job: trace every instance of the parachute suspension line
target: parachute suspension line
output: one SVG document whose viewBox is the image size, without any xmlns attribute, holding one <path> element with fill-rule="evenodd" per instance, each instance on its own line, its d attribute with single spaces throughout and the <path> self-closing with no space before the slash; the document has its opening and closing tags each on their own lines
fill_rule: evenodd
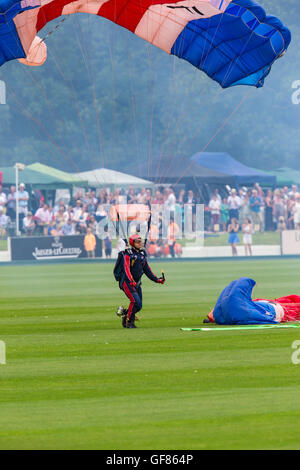
<svg viewBox="0 0 300 470">
<path fill-rule="evenodd" d="M 106 165 L 106 155 L 103 136 L 102 133 L 102 129 L 97 100 L 97 96 L 95 86 L 94 70 L 93 66 L 93 62 L 90 57 L 89 55 L 88 48 L 86 48 L 90 63 L 91 72 L 92 78 L 92 84 L 93 98 L 95 110 L 97 126 L 98 128 L 99 152 L 103 154 L 102 161 L 102 166 L 105 167 Z"/>
<path fill-rule="evenodd" d="M 147 41 L 146 44 L 146 49 L 148 58 L 149 80 L 149 94 L 148 92 L 150 104 L 149 129 L 149 134 L 148 149 L 144 147 L 143 150 L 144 153 L 147 153 L 147 164 L 145 169 L 145 173 L 147 172 L 148 178 L 152 172 L 153 148 L 153 124 L 155 104 L 154 93 L 154 87 L 155 83 L 153 61 L 152 49 L 153 45 Z M 140 0 L 138 0 L 138 3 L 136 2 L 138 8 L 143 9 L 146 5 Z M 147 37 L 149 34 L 149 21 L 147 21 Z"/>
<path fill-rule="evenodd" d="M 141 177 L 141 152 L 140 148 L 138 132 L 137 128 L 136 107 L 135 97 L 133 89 L 133 85 L 132 60 L 131 55 L 130 48 L 128 48 L 128 63 L 129 77 L 131 96 L 132 118 L 133 116 L 134 131 L 135 135 L 136 147 L 137 157 L 138 161 L 139 177 Z"/>
<path fill-rule="evenodd" d="M 84 123 L 81 116 L 79 104 L 75 94 L 75 90 L 71 79 L 71 89 L 68 83 L 68 79 L 62 70 L 60 66 L 59 66 L 54 54 L 53 53 L 53 58 L 57 68 L 64 80 L 66 84 L 69 91 L 70 96 L 77 113 L 85 138 L 88 147 L 91 154 L 91 148 L 89 140 Z M 79 44 L 83 59 L 83 60 L 89 75 L 89 70 L 86 63 L 86 58 L 82 49 L 80 41 L 78 38 L 76 27 L 75 29 L 75 35 Z M 55 47 L 56 46 L 52 45 L 53 49 L 56 51 Z M 72 22 L 73 30 L 74 28 L 74 23 Z M 76 172 L 79 172 L 78 166 Z M 99 182 L 97 176 L 96 177 L 96 178 L 99 184 Z"/>
<path fill-rule="evenodd" d="M 147 155 L 147 161 L 146 159 L 147 164 L 145 170 L 145 174 L 147 171 L 147 176 L 149 177 L 151 172 L 152 166 L 152 145 L 153 123 L 154 104 L 153 89 L 153 73 L 152 58 L 151 49 L 152 45 L 147 42 L 145 46 L 148 60 L 148 65 L 149 75 L 148 73 L 149 81 L 149 90 L 148 94 L 150 103 L 150 113 L 149 132 L 148 149 L 147 146 L 143 148 L 143 153 L 145 152 Z M 138 8 L 143 8 L 143 2 L 140 0 L 138 2 Z M 148 30 L 149 22 L 147 22 L 147 34 Z"/>
<path fill-rule="evenodd" d="M 181 158 L 178 162 L 178 157 L 181 156 L 183 157 L 185 155 L 181 155 L 180 149 L 185 142 L 191 138 L 186 134 L 183 138 L 178 144 L 178 148 L 174 153 L 173 157 L 169 163 L 169 165 L 166 165 L 164 169 L 164 173 L 161 177 L 160 182 L 161 185 L 165 181 L 172 168 L 177 169 L 182 162 Z M 209 107 L 204 115 L 201 120 L 199 124 L 197 124 L 197 132 L 194 136 L 193 140 L 194 140 L 203 126 L 208 120 L 211 114 L 213 107 L 217 101 L 219 97 L 225 90 L 218 90 L 214 97 L 210 103 Z M 183 122 L 183 118 L 186 116 L 182 116 L 181 122 Z"/>
<path fill-rule="evenodd" d="M 155 183 L 157 183 L 159 176 L 159 172 L 162 158 L 164 153 L 164 149 L 168 139 L 171 127 L 173 129 L 171 126 L 172 121 L 171 116 L 173 116 L 175 112 L 177 106 L 177 101 L 175 92 L 176 88 L 176 59 L 177 59 L 175 55 L 173 55 L 172 77 L 171 78 L 171 90 L 169 90 L 169 100 L 166 114 L 169 116 L 168 123 L 163 142 L 162 143 L 158 163 L 156 167 L 155 179 Z M 173 105 L 173 112 L 171 112 L 171 105 Z M 180 40 L 183 41 L 183 39 Z"/>
<path fill-rule="evenodd" d="M 180 22 L 177 22 L 174 18 L 173 21 L 175 23 L 180 24 Z M 152 11 L 153 16 L 154 15 L 156 14 L 159 15 L 154 11 Z M 144 3 L 140 0 L 139 3 L 141 5 Z M 220 19 L 219 21 L 218 28 L 220 24 Z M 221 20 L 222 15 L 221 13 L 220 18 Z M 230 68 L 228 72 L 227 70 L 227 75 L 228 73 L 230 70 Z M 253 34 L 253 30 L 252 32 L 251 36 Z M 233 64 L 230 66 L 233 67 Z M 145 2 L 144 5 L 145 6 L 146 6 Z M 215 33 L 216 35 L 216 30 Z M 136 1 L 135 3 L 137 3 Z M 203 57 L 203 54 L 202 55 Z"/>
<path fill-rule="evenodd" d="M 226 74 L 221 84 L 221 86 L 222 86 L 227 78 L 230 74 L 232 70 L 232 69 L 239 59 L 243 53 L 249 42 L 253 34 L 253 30 L 250 36 L 244 45 L 244 46 L 240 53 L 236 58 L 234 62 L 232 63 L 228 69 Z M 196 136 L 199 135 L 199 127 L 197 127 L 197 132 L 192 139 L 191 139 L 189 143 L 190 143 L 195 140 Z M 182 139 L 183 140 L 179 143 L 178 150 L 181 146 L 182 147 L 183 142 L 187 139 L 187 136 Z M 178 151 L 174 156 L 173 160 L 175 160 L 179 155 Z M 221 89 L 217 94 L 217 96 L 224 91 Z M 169 168 L 168 172 L 170 170 L 170 166 Z M 207 147 L 206 145 L 205 149 Z M 191 165 L 187 166 L 190 167 L 190 166 Z M 219 24 L 220 26 L 220 21 Z M 203 149 L 202 152 L 204 151 Z M 178 168 L 178 163 L 177 166 Z"/>
<path fill-rule="evenodd" d="M 251 34 L 243 48 L 243 49 L 232 64 L 230 64 L 230 66 L 228 70 L 227 71 L 226 76 L 225 76 L 221 85 L 222 86 L 225 81 L 227 77 L 231 72 L 232 69 L 236 63 L 239 59 L 249 42 L 251 38 L 254 33 L 254 31 L 252 31 Z M 203 59 L 204 53 L 203 55 L 204 49 L 203 47 L 203 49 L 200 67 L 201 69 L 201 64 L 204 63 L 205 63 L 210 51 L 212 48 L 214 41 L 216 35 L 220 26 L 223 15 L 224 14 L 221 14 L 219 19 L 217 28 L 215 29 L 214 36 L 211 41 L 211 44 L 209 49 L 205 57 L 204 61 L 203 63 Z M 175 19 L 174 22 L 176 23 Z"/>
<path fill-rule="evenodd" d="M 74 96 L 74 86 L 72 91 L 68 83 L 68 81 L 65 75 L 60 66 L 59 66 L 54 54 L 52 55 L 54 62 L 60 74 L 64 80 L 68 90 L 71 96 L 74 106 L 75 110 L 76 109 L 79 120 L 80 120 L 84 135 L 86 139 L 86 134 L 84 126 L 78 109 L 78 104 L 75 96 L 75 100 L 73 95 L 72 97 L 72 93 Z M 54 44 L 52 46 L 54 51 L 56 51 Z M 46 21 L 45 15 L 43 9 L 44 18 Z M 51 49 L 51 54 L 52 52 L 52 47 Z"/>
<path fill-rule="evenodd" d="M 90 142 L 87 133 L 80 111 L 79 107 L 79 103 L 76 97 L 74 85 L 72 80 L 67 78 L 63 71 L 59 65 L 54 55 L 53 56 L 54 60 L 57 67 L 67 86 L 72 101 L 77 113 L 83 132 L 90 155 L 95 155 L 92 152 Z M 75 27 L 75 34 L 80 47 L 81 53 L 83 58 L 84 64 L 87 70 L 91 84 L 90 74 L 90 70 L 86 58 L 86 54 L 84 53 Z M 105 183 L 100 182 L 98 178 L 96 171 L 94 174 L 97 181 L 100 187 L 105 185 Z M 57 55 L 56 47 L 52 46 Z M 70 87 L 68 83 L 68 79 L 71 85 Z M 89 159 L 91 162 L 91 157 Z M 104 149 L 103 154 L 104 156 Z M 73 26 L 74 28 L 74 23 Z M 78 173 L 78 168 L 77 171 Z"/>
<path fill-rule="evenodd" d="M 171 114 L 169 111 L 170 109 L 168 105 L 168 111 L 167 115 L 169 116 L 167 129 L 164 140 L 162 144 L 158 163 L 155 176 L 155 183 L 160 179 L 159 174 L 162 156 L 166 162 L 170 153 L 170 149 L 171 143 L 169 143 L 169 150 L 164 156 L 164 150 L 168 140 L 169 136 L 170 129 L 172 129 L 172 136 L 174 136 L 174 129 L 177 130 L 178 119 L 180 112 L 177 113 L 177 122 L 175 122 L 175 126 L 171 126 L 172 121 L 171 116 L 174 117 L 177 109 L 177 97 L 174 96 L 173 101 L 170 97 L 169 105 L 170 103 L 174 104 L 174 110 Z M 173 71 L 172 82 L 171 87 L 173 84 L 173 90 L 177 89 L 176 88 L 175 83 L 177 78 L 175 74 L 176 64 L 175 66 L 177 57 L 173 54 Z M 181 50 L 183 45 L 183 35 L 181 35 L 179 50 Z M 169 93 L 169 94 L 171 98 L 171 93 Z M 182 106 L 181 110 L 184 107 Z"/>
<path fill-rule="evenodd" d="M 54 118 L 53 120 L 57 129 L 59 124 L 63 125 L 64 124 L 60 116 L 58 115 L 52 102 L 48 97 L 43 85 L 42 85 L 41 81 L 34 76 L 28 67 L 24 67 L 23 69 L 28 75 L 31 79 L 39 88 L 49 110 L 50 116 L 51 114 Z M 66 146 L 66 144 L 65 135 L 63 134 L 64 145 Z M 16 97 L 16 93 L 14 91 L 15 95 Z M 59 147 L 58 143 L 57 146 Z M 26 109 L 25 106 L 24 109 Z"/>
<path fill-rule="evenodd" d="M 53 58 L 57 68 L 64 79 L 67 86 L 72 99 L 73 97 L 73 103 L 75 108 L 77 112 L 78 117 L 80 121 L 83 132 L 86 138 L 86 141 L 90 149 L 91 149 L 89 142 L 88 136 L 87 136 L 84 124 L 81 117 L 80 112 L 78 108 L 78 101 L 75 95 L 75 99 L 74 101 L 74 97 L 75 92 L 72 81 L 71 83 L 72 87 L 72 91 L 68 84 L 67 79 L 61 68 L 59 65 L 53 53 Z M 44 39 L 49 36 L 55 31 L 56 31 L 62 22 L 68 18 L 66 16 L 50 33 L 46 35 Z M 85 62 L 85 58 L 83 53 L 81 49 L 84 62 Z M 79 168 L 76 164 L 77 167 L 76 172 L 79 172 Z M 78 41 L 77 31 L 75 31 L 76 36 Z M 79 42 L 80 48 L 81 46 L 80 41 L 77 42 Z M 54 50 L 55 50 L 55 46 L 53 45 Z M 73 162 L 73 159 L 70 160 Z"/>
<path fill-rule="evenodd" d="M 22 68 L 26 73 L 31 79 L 31 80 L 35 82 L 40 89 L 51 115 L 54 112 L 55 118 L 54 120 L 56 127 L 60 121 L 62 124 L 63 122 L 57 114 L 51 102 L 48 98 L 43 86 L 40 80 L 36 79 L 28 67 Z M 38 123 L 39 127 L 44 128 L 38 120 L 32 118 L 32 115 L 27 111 L 25 106 L 20 101 L 18 102 L 17 94 L 16 93 L 11 86 L 7 86 L 14 95 L 16 103 L 17 103 L 19 108 L 23 110 L 23 114 L 28 118 L 32 119 L 36 123 Z M 49 140 L 59 149 L 62 154 L 63 152 L 60 146 L 53 137 L 49 138 L 50 134 L 46 132 Z M 53 156 L 57 159 L 56 155 Z M 52 113 L 51 112 L 52 109 Z"/>
<path fill-rule="evenodd" d="M 9 84 L 7 84 L 8 89 L 13 93 L 13 95 L 18 107 L 26 117 L 33 121 L 37 128 L 40 128 L 42 132 L 49 140 L 58 150 L 65 159 L 66 159 L 70 158 L 68 156 L 63 150 L 55 141 L 41 122 L 32 115 L 26 108 L 22 102 L 16 95 L 16 94 Z M 51 152 L 55 158 L 59 163 L 60 161 L 52 151 Z M 41 134 L 39 130 L 38 132 L 41 137 Z M 71 163 L 73 163 L 72 159 L 71 158 Z"/>
<path fill-rule="evenodd" d="M 243 104 L 248 98 L 251 92 L 255 90 L 254 88 L 250 88 L 246 94 L 240 101 L 233 111 L 232 112 L 223 122 L 208 142 L 201 150 L 198 155 L 201 155 L 219 134 L 232 118 L 238 111 Z M 188 170 L 192 166 L 193 162 L 191 162 L 187 167 L 182 174 L 175 183 L 176 186 L 181 180 L 184 176 Z"/>
<path fill-rule="evenodd" d="M 78 21 L 78 28 L 81 33 L 83 44 L 85 47 L 85 53 L 88 59 L 86 66 L 89 75 L 89 79 L 92 90 L 93 96 L 93 101 L 95 110 L 98 133 L 99 149 L 100 155 L 102 150 L 103 159 L 102 160 L 102 167 L 105 168 L 106 166 L 105 161 L 106 163 L 106 151 L 105 153 L 103 138 L 101 129 L 100 120 L 97 104 L 97 97 L 95 87 L 95 82 L 93 68 L 93 64 L 91 59 L 89 55 L 88 49 L 86 46 L 86 42 L 81 27 Z M 103 182 L 98 180 L 98 176 L 96 171 L 92 171 L 98 183 L 99 187 L 106 188 L 108 181 L 106 181 L 106 177 L 104 172 L 103 178 Z M 99 166 L 96 158 L 96 168 Z M 89 61 L 90 67 L 87 66 Z M 100 165 L 101 167 L 101 162 Z"/>
<path fill-rule="evenodd" d="M 97 102 L 95 88 L 95 84 L 93 72 L 92 62 L 90 59 L 83 32 L 79 22 L 77 20 L 76 14 L 74 19 L 77 23 L 77 28 L 75 28 L 75 33 L 78 38 L 76 31 L 78 30 L 80 32 L 82 41 L 78 41 L 85 64 L 86 69 L 87 71 L 88 77 L 92 92 L 93 103 L 95 111 L 98 135 L 99 155 L 100 155 L 102 150 L 103 157 L 102 162 L 104 162 L 105 156 L 104 147 L 102 139 L 102 135 L 101 130 L 99 115 L 97 107 Z M 95 159 L 96 169 L 99 165 L 98 161 L 96 156 Z M 102 166 L 104 167 L 104 163 Z"/>
<path fill-rule="evenodd" d="M 59 130 L 59 125 L 60 125 L 62 129 L 64 125 L 64 122 L 58 114 L 53 104 L 53 100 L 51 101 L 48 97 L 40 80 L 36 79 L 37 78 L 33 75 L 28 67 L 25 67 L 24 70 L 30 75 L 32 79 L 37 85 L 39 87 L 44 98 L 48 108 L 50 112 L 54 118 L 53 120 L 55 125 L 56 130 Z M 66 140 L 66 138 L 65 133 L 62 133 L 64 148 L 68 147 Z"/>
<path fill-rule="evenodd" d="M 177 115 L 175 123 L 171 128 L 173 133 L 172 138 L 174 135 L 174 140 L 169 142 L 169 148 L 165 154 L 165 156 L 163 152 L 164 147 L 163 148 L 161 152 L 160 157 L 164 156 L 165 163 L 164 164 L 164 169 L 161 175 L 159 175 L 160 161 L 159 163 L 159 167 L 157 171 L 157 176 L 156 180 L 158 184 L 162 184 L 164 180 L 164 176 L 168 175 L 169 171 L 166 171 L 167 166 L 169 163 L 169 168 L 171 168 L 173 164 L 174 160 L 174 155 L 177 153 L 174 149 L 171 153 L 172 146 L 177 145 L 175 141 L 176 137 L 175 135 L 178 128 L 181 123 L 184 122 L 184 119 L 189 110 L 189 103 L 186 98 L 186 102 L 182 105 L 181 109 Z M 164 144 L 164 146 L 167 142 L 168 135 L 167 134 Z M 199 72 L 197 69 L 195 73 Z M 193 83 L 191 81 L 191 86 Z M 170 130 L 170 127 L 167 129 Z M 192 88 L 191 91 L 192 93 Z"/>
<path fill-rule="evenodd" d="M 117 122 L 116 101 L 115 76 L 115 65 L 113 55 L 113 48 L 112 41 L 109 32 L 107 36 L 108 41 L 107 46 L 108 44 L 109 55 L 111 64 L 112 76 L 111 85 L 112 89 L 113 111 L 113 162 L 113 166 L 115 170 L 116 168 L 117 158 L 116 141 L 117 137 L 116 126 Z"/>
<path fill-rule="evenodd" d="M 66 76 L 55 57 L 59 57 L 59 62 L 64 64 L 64 62 L 59 55 L 56 48 L 52 42 L 51 50 L 52 56 L 56 66 L 60 74 L 63 79 L 68 91 L 79 121 L 81 126 L 82 131 L 86 144 L 87 150 L 91 155 L 91 147 L 87 133 L 85 125 L 82 118 L 79 103 L 75 92 L 75 88 L 73 83 L 72 78 Z"/>
<path fill-rule="evenodd" d="M 201 55 L 201 59 L 199 67 L 201 68 L 203 61 L 205 62 L 206 59 L 213 48 L 214 40 L 217 34 L 220 27 L 222 15 L 221 14 L 219 19 L 218 24 L 213 37 L 210 42 L 210 45 L 206 54 L 204 58 L 204 52 L 205 48 L 204 47 Z M 175 131 L 177 131 L 179 124 L 181 124 L 189 110 L 189 104 L 188 102 L 183 111 L 180 115 L 179 113 L 175 126 Z M 173 159 L 171 153 L 171 163 L 166 172 L 167 165 L 165 165 L 165 175 L 160 176 L 160 181 L 163 181 L 164 177 L 166 177 L 169 172 L 169 169 L 172 167 L 176 160 L 176 156 L 178 149 L 177 147 L 177 151 L 173 151 Z M 199 71 L 196 67 L 194 77 L 195 83 L 198 76 L 199 78 Z M 206 95 L 206 91 L 210 86 L 208 82 L 205 89 L 202 94 Z M 213 101 L 219 96 L 221 90 L 218 90 Z M 195 38 L 196 34 L 196 29 L 194 29 L 193 33 Z M 167 158 L 170 153 L 171 149 L 170 147 L 167 156 Z M 210 17 L 209 22 L 209 26 L 212 20 Z M 209 113 L 212 106 L 210 103 Z M 207 40 L 205 36 L 205 45 Z M 184 139 L 185 140 L 187 139 L 187 135 Z"/>
<path fill-rule="evenodd" d="M 76 38 L 81 54 L 84 66 L 87 72 L 87 75 L 90 82 L 90 72 L 85 51 L 83 49 L 83 45 L 79 38 L 77 33 L 79 26 L 78 22 L 75 28 L 74 24 L 76 20 L 76 15 L 74 15 L 74 20 L 72 21 L 72 25 L 74 33 L 74 35 Z M 88 154 L 86 154 L 84 159 L 80 159 L 82 163 L 87 162 L 88 166 L 96 164 L 97 167 L 97 159 L 95 155 L 94 148 L 93 150 L 92 145 L 90 145 L 90 155 L 88 159 Z M 91 163 L 93 159 L 94 163 Z M 87 132 L 87 137 L 88 137 L 88 133 Z M 88 138 L 89 143 L 90 139 Z"/>
<path fill-rule="evenodd" d="M 164 169 L 162 173 L 158 178 L 159 183 L 162 184 L 169 173 L 169 169 L 171 169 L 175 162 L 177 153 L 178 153 L 178 149 L 179 143 L 174 141 L 170 142 L 168 151 L 165 159 L 167 163 L 164 165 Z M 175 125 L 172 129 L 174 132 L 174 136 L 179 127 L 184 121 L 189 110 L 189 103 L 187 103 L 185 107 L 186 109 L 181 112 L 181 114 L 178 114 Z M 206 114 L 210 113 L 212 105 L 215 101 L 213 100 Z M 189 136 L 185 135 L 184 140 L 186 140 Z M 205 92 L 209 88 L 209 84 L 205 89 Z M 176 148 L 172 150 L 172 146 L 174 146 L 178 148 Z M 199 129 L 199 125 L 197 125 L 197 130 Z"/>
<path fill-rule="evenodd" d="M 62 70 L 58 65 L 58 63 L 54 56 L 54 60 L 58 69 L 60 73 L 64 79 L 70 93 L 70 96 L 72 100 L 78 116 L 86 141 L 88 147 L 91 155 L 93 155 L 96 163 L 96 158 L 93 151 L 92 151 L 86 128 L 82 119 L 79 107 L 79 103 L 76 97 L 75 92 L 75 88 L 71 79 L 71 89 L 68 84 L 68 79 Z M 74 22 L 72 22 L 72 26 L 75 31 L 75 35 L 80 48 L 84 64 L 90 79 L 90 71 L 87 64 L 86 55 L 84 52 L 80 39 L 78 37 L 77 30 L 74 26 Z M 100 186 L 102 184 L 98 179 L 96 172 L 95 174 L 96 179 Z M 56 51 L 55 47 L 53 46 L 54 50 Z M 91 163 L 91 156 L 89 160 Z M 78 26 L 80 29 L 79 23 Z M 79 172 L 79 169 L 76 170 Z"/>
<path fill-rule="evenodd" d="M 148 61 L 148 65 L 151 72 L 149 75 L 149 85 L 150 109 L 150 117 L 149 138 L 148 160 L 148 178 L 151 174 L 152 168 L 152 145 L 153 123 L 154 106 L 153 87 L 153 78 L 152 59 L 151 46 L 147 44 Z"/>
<path fill-rule="evenodd" d="M 227 68 L 225 74 L 226 72 L 226 77 L 229 73 L 230 69 L 233 65 L 232 66 L 232 62 L 230 63 L 231 67 Z M 117 4 L 116 0 L 114 3 L 115 5 L 115 9 L 117 5 Z M 179 8 L 178 6 L 176 7 L 172 6 L 169 8 Z M 139 3 L 141 6 L 142 2 L 142 1 L 140 0 Z M 125 8 L 125 10 L 125 15 L 127 12 Z M 224 77 L 223 82 L 224 84 L 225 79 Z M 239 61 L 239 58 L 237 58 L 236 61 L 236 63 L 238 59 Z M 200 12 L 197 9 L 198 13 Z M 175 18 L 175 22 L 176 24 L 176 20 Z M 152 3 L 151 1 L 150 3 Z M 180 8 L 182 8 L 181 6 Z M 124 7 L 123 8 L 124 10 Z M 201 15 L 201 12 L 200 13 Z M 252 33 L 253 35 L 253 32 Z M 203 56 L 203 53 L 202 54 Z"/>
<path fill-rule="evenodd" d="M 39 44 L 43 42 L 55 32 L 61 25 L 64 22 L 68 19 L 68 16 L 66 16 L 60 20 L 53 29 L 46 34 L 40 41 Z"/>
</svg>

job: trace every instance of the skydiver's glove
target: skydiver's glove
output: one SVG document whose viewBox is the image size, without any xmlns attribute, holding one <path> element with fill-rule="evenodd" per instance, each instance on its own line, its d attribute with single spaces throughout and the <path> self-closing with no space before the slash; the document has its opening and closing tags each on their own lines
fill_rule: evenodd
<svg viewBox="0 0 300 470">
<path fill-rule="evenodd" d="M 157 279 L 157 283 L 164 284 L 165 282 L 165 278 L 161 277 Z"/>
</svg>

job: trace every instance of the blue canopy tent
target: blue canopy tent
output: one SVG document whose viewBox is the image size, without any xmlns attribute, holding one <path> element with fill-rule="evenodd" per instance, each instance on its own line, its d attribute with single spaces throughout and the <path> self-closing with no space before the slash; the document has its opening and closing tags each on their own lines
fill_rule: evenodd
<svg viewBox="0 0 300 470">
<path fill-rule="evenodd" d="M 191 158 L 191 160 L 200 166 L 220 173 L 225 177 L 227 176 L 227 184 L 236 187 L 247 185 L 253 185 L 254 183 L 258 183 L 262 186 L 268 186 L 272 187 L 276 185 L 276 176 L 272 175 L 269 173 L 249 167 L 236 160 L 227 153 L 217 153 L 203 152 L 194 154 Z M 220 182 L 220 179 L 216 178 L 215 181 L 209 181 L 210 184 Z"/>
</svg>

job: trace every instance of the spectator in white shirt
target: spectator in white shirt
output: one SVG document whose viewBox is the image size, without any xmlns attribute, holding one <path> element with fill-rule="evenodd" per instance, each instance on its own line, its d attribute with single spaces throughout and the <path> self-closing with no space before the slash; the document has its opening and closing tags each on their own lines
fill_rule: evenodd
<svg viewBox="0 0 300 470">
<path fill-rule="evenodd" d="M 24 217 L 27 213 L 27 212 L 29 196 L 28 192 L 25 189 L 25 184 L 23 183 L 22 182 L 19 186 L 19 190 L 17 191 L 16 198 L 18 202 L 19 214 L 24 214 Z"/>
<path fill-rule="evenodd" d="M 219 189 L 218 191 L 217 187 L 214 191 L 213 195 L 215 195 L 217 199 L 220 203 L 220 204 L 222 203 L 222 199 L 219 193 Z"/>
<path fill-rule="evenodd" d="M 83 205 L 80 211 L 80 213 L 76 212 L 76 215 L 74 215 L 74 220 L 76 223 L 76 230 L 80 232 L 78 233 L 84 233 L 86 232 L 87 224 L 88 213 L 86 209 L 86 205 Z"/>
<path fill-rule="evenodd" d="M 34 218 L 36 222 L 39 229 L 39 232 L 45 234 L 43 235 L 47 235 L 48 228 L 50 224 L 51 220 L 51 212 L 50 214 L 49 208 L 47 204 L 45 204 L 37 210 L 34 216 Z"/>
<path fill-rule="evenodd" d="M 81 200 L 77 200 L 73 212 L 73 219 L 77 224 L 79 221 L 79 219 L 81 215 L 82 211 L 82 204 Z"/>
<path fill-rule="evenodd" d="M 212 231 L 216 231 L 217 227 L 216 227 L 219 223 L 220 215 L 221 203 L 217 196 L 217 194 L 213 194 L 213 195 L 209 203 L 209 208 L 211 213 L 212 221 Z"/>
<path fill-rule="evenodd" d="M 171 217 L 173 213 L 173 217 L 174 216 L 176 200 L 176 196 L 175 196 L 173 188 L 169 188 L 165 193 L 166 195 L 165 204 L 165 208 L 171 213 Z"/>
<path fill-rule="evenodd" d="M 4 209 L 7 203 L 7 199 L 6 195 L 3 191 L 2 189 L 2 185 L 0 183 L 0 208 Z"/>
<path fill-rule="evenodd" d="M 144 204 L 146 200 L 146 189 L 144 188 L 142 188 L 140 192 L 137 196 L 136 201 L 139 204 Z"/>
<path fill-rule="evenodd" d="M 231 191 L 231 195 L 229 196 L 227 201 L 229 209 L 229 219 L 231 220 L 232 218 L 239 219 L 239 209 L 241 205 L 241 200 L 239 196 L 237 194 L 236 189 L 232 189 Z"/>
<path fill-rule="evenodd" d="M 32 215 L 32 212 L 28 211 L 27 215 L 24 217 L 23 222 L 23 231 L 26 235 L 31 236 L 32 236 L 33 232 L 34 232 L 36 225 Z"/>
<path fill-rule="evenodd" d="M 298 189 L 296 184 L 295 184 L 291 186 L 291 190 L 288 194 L 289 198 L 291 196 L 294 196 L 296 198 L 298 194 Z"/>
<path fill-rule="evenodd" d="M 22 232 L 23 226 L 23 219 L 26 215 L 28 210 L 29 193 L 25 190 L 25 185 L 26 184 L 22 183 L 19 185 L 19 189 L 16 193 L 16 200 L 18 205 L 19 219 L 19 227 Z"/>
</svg>

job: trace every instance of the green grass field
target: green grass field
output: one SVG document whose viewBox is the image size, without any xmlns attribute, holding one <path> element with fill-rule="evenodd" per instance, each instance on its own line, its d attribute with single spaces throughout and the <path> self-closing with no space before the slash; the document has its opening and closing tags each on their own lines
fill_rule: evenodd
<svg viewBox="0 0 300 470">
<path fill-rule="evenodd" d="M 144 306 L 138 330 L 121 329 L 119 318 L 115 314 L 116 307 L 124 302 L 124 297 L 112 277 L 112 264 L 91 263 L 12 266 L 1 266 L 0 340 L 6 342 L 7 364 L 0 366 L 0 449 L 91 449 L 122 450 L 271 449 L 299 449 L 300 409 L 300 366 L 292 363 L 292 343 L 300 338 L 300 330 L 291 329 L 215 332 L 183 332 L 179 328 L 201 326 L 204 317 L 212 307 L 225 284 L 240 276 L 251 276 L 258 282 L 254 296 L 271 297 L 299 293 L 299 260 L 253 260 L 244 261 L 152 263 L 153 271 L 159 273 L 163 266 L 168 281 L 164 286 L 152 284 L 147 278 L 143 281 Z"/>
</svg>

